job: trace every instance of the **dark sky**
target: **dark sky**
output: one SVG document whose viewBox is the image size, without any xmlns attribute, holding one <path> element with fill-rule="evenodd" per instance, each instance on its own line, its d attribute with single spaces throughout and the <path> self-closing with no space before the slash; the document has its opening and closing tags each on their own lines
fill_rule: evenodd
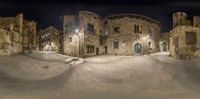
<svg viewBox="0 0 200 99">
<path fill-rule="evenodd" d="M 18 13 L 23 12 L 24 14 L 25 19 L 31 20 L 35 20 L 37 23 L 38 31 L 41 29 L 46 27 L 50 25 L 54 26 L 59 29 L 62 30 L 62 20 L 59 19 L 59 16 L 73 14 L 78 14 L 79 9 L 80 10 L 86 10 L 91 11 L 97 13 L 102 16 L 105 16 L 113 14 L 122 13 L 135 13 L 144 15 L 160 21 L 163 25 L 162 32 L 165 32 L 170 30 L 172 25 L 172 13 L 178 11 L 183 11 L 189 14 L 189 18 L 190 18 L 194 15 L 200 15 L 200 1 L 184 0 L 173 0 L 169 1 L 165 0 L 160 1 L 158 0 L 137 0 L 139 1 L 133 0 L 103 0 L 105 1 L 97 0 L 84 0 L 80 1 L 76 0 L 69 1 L 67 0 L 63 1 L 59 0 L 50 1 L 38 0 L 8 0 L 6 1 L 0 1 L 0 16 L 14 16 Z"/>
</svg>

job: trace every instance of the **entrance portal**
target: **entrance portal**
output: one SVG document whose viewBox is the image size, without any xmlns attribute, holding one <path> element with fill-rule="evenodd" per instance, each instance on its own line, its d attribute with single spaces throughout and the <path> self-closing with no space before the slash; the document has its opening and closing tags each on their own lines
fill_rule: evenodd
<svg viewBox="0 0 200 99">
<path fill-rule="evenodd" d="M 107 54 L 107 46 L 105 46 L 105 54 Z"/>
<path fill-rule="evenodd" d="M 165 41 L 163 44 L 163 51 L 167 51 L 167 45 Z"/>
<path fill-rule="evenodd" d="M 142 45 L 140 43 L 136 43 L 134 47 L 135 49 L 135 53 L 137 54 L 141 54 L 142 50 Z"/>
<path fill-rule="evenodd" d="M 96 55 L 99 55 L 99 48 L 96 48 Z"/>
</svg>

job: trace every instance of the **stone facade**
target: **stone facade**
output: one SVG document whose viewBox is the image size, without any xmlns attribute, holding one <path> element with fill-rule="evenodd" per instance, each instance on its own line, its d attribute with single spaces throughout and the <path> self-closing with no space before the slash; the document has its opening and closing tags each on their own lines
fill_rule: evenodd
<svg viewBox="0 0 200 99">
<path fill-rule="evenodd" d="M 193 24 L 185 24 L 181 25 L 181 24 L 173 28 L 170 32 L 170 52 L 172 56 L 176 56 L 176 57 L 189 59 L 190 58 L 200 56 L 200 27 L 199 25 L 200 21 L 198 16 L 194 16 L 193 19 Z M 180 13 L 185 13 L 183 12 L 177 12 Z M 173 23 L 175 21 L 174 19 Z M 181 16 L 176 16 L 179 17 Z M 186 19 L 187 21 L 187 16 Z"/>
<path fill-rule="evenodd" d="M 104 18 L 104 24 L 105 30 L 104 30 L 107 36 L 106 44 L 108 52 L 107 51 L 108 54 L 119 55 L 135 55 L 146 54 L 150 53 L 157 52 L 159 47 L 158 43 L 159 41 L 161 28 L 160 30 L 160 24 L 152 19 L 145 16 L 140 15 L 136 14 L 117 14 L 119 15 L 115 15 L 109 16 Z"/>
<path fill-rule="evenodd" d="M 19 14 L 15 17 L 1 17 L 0 20 L 0 27 L 1 39 L 0 50 L 2 50 L 0 55 L 6 55 L 17 54 L 22 53 L 27 50 L 34 50 L 36 46 L 36 23 L 32 21 L 27 21 L 23 19 L 23 14 Z"/>
<path fill-rule="evenodd" d="M 67 15 L 63 17 L 64 23 L 63 21 L 64 43 L 64 53 L 73 56 L 86 57 L 104 54 L 123 55 L 136 55 L 150 53 L 159 51 L 159 42 L 161 26 L 160 26 L 159 22 L 156 21 L 152 19 L 141 15 L 135 14 L 123 14 L 115 15 L 104 17 L 102 17 L 92 12 L 84 11 L 80 11 L 78 16 L 74 15 Z"/>
<path fill-rule="evenodd" d="M 39 40 L 39 50 L 44 51 L 59 51 L 60 49 L 60 42 L 61 38 L 60 35 L 60 31 L 54 27 L 52 26 L 50 26 L 45 29 L 41 30 L 38 32 Z"/>
<path fill-rule="evenodd" d="M 103 35 L 102 21 L 102 17 L 94 13 L 86 11 L 80 11 L 78 16 L 72 15 L 68 15 L 63 17 L 64 19 L 64 25 L 63 23 L 64 31 L 64 53 L 73 56 L 78 56 L 83 57 L 94 56 L 97 54 L 102 54 L 104 53 L 102 49 L 105 46 L 101 45 L 99 40 L 101 35 Z"/>
</svg>

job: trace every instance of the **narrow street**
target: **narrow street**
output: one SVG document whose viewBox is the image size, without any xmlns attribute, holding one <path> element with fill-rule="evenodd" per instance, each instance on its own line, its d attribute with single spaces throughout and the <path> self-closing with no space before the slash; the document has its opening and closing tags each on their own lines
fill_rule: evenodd
<svg viewBox="0 0 200 99">
<path fill-rule="evenodd" d="M 167 53 L 162 52 L 148 55 L 140 56 L 101 56 L 86 58 L 85 63 L 73 65 L 67 64 L 63 62 L 49 61 L 42 61 L 35 58 L 31 58 L 28 56 L 21 56 L 23 55 L 16 56 L 4 57 L 0 57 L 0 99 L 199 99 L 200 97 L 199 92 L 200 94 L 200 63 L 199 59 L 187 60 L 180 60 L 173 57 L 169 57 Z M 22 66 L 29 67 L 28 69 L 23 69 L 25 68 Z M 42 66 L 49 66 L 47 68 Z"/>
</svg>

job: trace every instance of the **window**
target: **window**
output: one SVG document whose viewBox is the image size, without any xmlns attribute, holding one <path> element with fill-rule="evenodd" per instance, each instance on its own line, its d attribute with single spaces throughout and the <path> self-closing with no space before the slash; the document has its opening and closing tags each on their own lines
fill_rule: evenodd
<svg viewBox="0 0 200 99">
<path fill-rule="evenodd" d="M 102 47 L 103 44 L 103 36 L 100 36 L 99 38 L 99 42 Z"/>
<path fill-rule="evenodd" d="M 142 33 L 142 26 L 138 25 L 134 25 L 134 32 L 137 33 Z"/>
<path fill-rule="evenodd" d="M 119 27 L 115 27 L 113 28 L 114 34 L 116 33 L 119 33 L 119 29 L 120 31 Z"/>
<path fill-rule="evenodd" d="M 73 24 L 71 23 L 67 24 L 65 24 L 65 32 L 69 32 L 73 31 Z"/>
<path fill-rule="evenodd" d="M 88 23 L 88 28 L 87 29 L 89 33 L 94 34 L 94 26 L 93 25 Z"/>
<path fill-rule="evenodd" d="M 148 48 L 152 48 L 152 43 L 150 42 L 148 42 Z"/>
<path fill-rule="evenodd" d="M 72 37 L 69 37 L 69 42 L 72 42 Z"/>
<path fill-rule="evenodd" d="M 152 30 L 150 29 L 148 29 L 148 33 L 151 38 L 152 36 Z"/>
<path fill-rule="evenodd" d="M 107 21 L 106 22 L 105 20 L 104 25 L 107 25 Z"/>
<path fill-rule="evenodd" d="M 87 53 L 94 53 L 94 45 L 86 45 L 87 51 Z"/>
<path fill-rule="evenodd" d="M 196 33 L 194 32 L 186 32 L 186 44 L 196 44 Z"/>
<path fill-rule="evenodd" d="M 139 33 L 142 33 L 143 28 L 140 24 L 139 27 Z"/>
<path fill-rule="evenodd" d="M 117 49 L 119 48 L 119 41 L 115 40 L 114 43 L 114 48 Z"/>
<path fill-rule="evenodd" d="M 100 34 L 102 34 L 102 30 L 100 30 Z"/>
</svg>

